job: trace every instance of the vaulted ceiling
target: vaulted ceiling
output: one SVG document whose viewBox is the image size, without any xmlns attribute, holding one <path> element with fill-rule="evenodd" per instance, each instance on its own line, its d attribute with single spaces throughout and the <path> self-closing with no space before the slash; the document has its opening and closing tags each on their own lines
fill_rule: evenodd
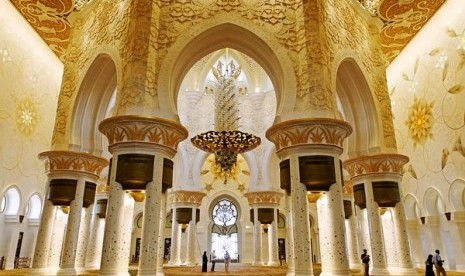
<svg viewBox="0 0 465 276">
<path fill-rule="evenodd" d="M 371 0 L 358 0 L 363 3 L 370 2 L 377 2 L 375 14 L 383 21 L 384 25 L 380 34 L 380 39 L 386 59 L 390 62 L 394 59 L 419 30 L 421 29 L 437 10 L 446 0 L 379 0 L 379 2 Z M 24 17 L 34 28 L 60 59 L 64 59 L 64 54 L 68 45 L 72 27 L 68 20 L 68 16 L 74 12 L 78 12 L 80 7 L 91 0 L 10 0 Z"/>
</svg>

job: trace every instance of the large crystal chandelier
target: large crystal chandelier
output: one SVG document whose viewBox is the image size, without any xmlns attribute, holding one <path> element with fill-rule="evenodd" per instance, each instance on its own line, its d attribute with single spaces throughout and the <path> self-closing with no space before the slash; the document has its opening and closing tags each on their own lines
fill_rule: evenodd
<svg viewBox="0 0 465 276">
<path fill-rule="evenodd" d="M 252 150 L 260 144 L 261 139 L 255 135 L 243 132 L 238 130 L 238 123 L 239 119 L 236 99 L 237 93 L 237 84 L 236 79 L 241 72 L 241 66 L 236 67 L 233 61 L 225 65 L 219 61 L 216 67 L 211 68 L 216 79 L 214 92 L 215 94 L 215 110 L 214 114 L 215 130 L 199 134 L 192 138 L 191 141 L 197 148 L 215 155 L 215 163 L 221 174 L 225 179 L 225 183 L 232 173 L 236 165 L 238 154 Z"/>
</svg>

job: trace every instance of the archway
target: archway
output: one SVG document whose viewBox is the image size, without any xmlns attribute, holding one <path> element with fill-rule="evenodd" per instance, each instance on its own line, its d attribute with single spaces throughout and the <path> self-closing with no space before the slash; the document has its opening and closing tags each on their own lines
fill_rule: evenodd
<svg viewBox="0 0 465 276">
<path fill-rule="evenodd" d="M 237 224 L 238 220 L 238 213 L 236 205 L 230 200 L 226 198 L 223 198 L 216 203 L 211 214 L 213 225 L 211 229 L 211 244 L 212 252 L 216 252 L 217 259 L 222 260 L 227 251 L 230 254 L 232 261 L 238 261 L 239 257 L 239 245 L 238 241 L 239 229 Z"/>
</svg>

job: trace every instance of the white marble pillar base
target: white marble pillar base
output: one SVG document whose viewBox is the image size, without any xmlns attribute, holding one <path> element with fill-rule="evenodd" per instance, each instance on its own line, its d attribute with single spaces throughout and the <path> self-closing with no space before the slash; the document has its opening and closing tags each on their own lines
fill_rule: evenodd
<svg viewBox="0 0 465 276">
<path fill-rule="evenodd" d="M 57 273 L 57 275 L 78 275 L 78 270 L 77 272 L 76 268 L 60 268 Z"/>
<path fill-rule="evenodd" d="M 313 271 L 306 271 L 308 270 L 301 271 L 295 270 L 294 274 L 292 275 L 297 276 L 314 276 Z"/>
<path fill-rule="evenodd" d="M 116 271 L 111 271 L 107 270 L 103 272 L 99 272 L 99 276 L 103 275 L 108 276 L 130 276 L 129 272 L 127 271 L 128 272 Z"/>
<path fill-rule="evenodd" d="M 388 269 L 384 268 L 382 268 L 370 267 L 370 273 L 368 274 L 373 275 L 390 275 L 390 273 Z"/>
<path fill-rule="evenodd" d="M 139 276 L 143 276 L 147 275 L 152 276 L 157 274 L 157 270 L 155 269 L 146 269 L 142 270 L 140 269 L 139 268 L 137 276 L 138 275 Z"/>
</svg>

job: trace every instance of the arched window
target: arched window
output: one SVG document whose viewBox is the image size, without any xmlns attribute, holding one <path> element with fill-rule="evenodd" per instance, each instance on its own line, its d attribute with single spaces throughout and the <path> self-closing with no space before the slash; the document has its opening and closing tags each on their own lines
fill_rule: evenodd
<svg viewBox="0 0 465 276">
<path fill-rule="evenodd" d="M 233 260 L 238 260 L 238 228 L 236 224 L 237 222 L 238 214 L 236 206 L 228 199 L 222 199 L 217 203 L 213 209 L 212 216 L 214 223 L 212 227 L 212 250 L 215 250 L 216 254 L 219 259 L 223 259 L 225 253 L 227 250 Z"/>
<path fill-rule="evenodd" d="M 3 195 L 1 202 L 0 209 L 0 213 L 3 213 L 5 210 L 6 205 L 6 201 L 7 199 L 5 195 Z"/>
<path fill-rule="evenodd" d="M 18 215 L 18 213 L 20 205 L 20 194 L 17 188 L 13 186 L 9 188 L 6 192 L 4 196 L 5 198 L 5 215 Z"/>
<path fill-rule="evenodd" d="M 39 219 L 42 206 L 42 203 L 39 195 L 37 194 L 33 194 L 35 195 L 31 196 L 28 202 L 26 209 L 26 215 L 28 219 Z"/>
</svg>

